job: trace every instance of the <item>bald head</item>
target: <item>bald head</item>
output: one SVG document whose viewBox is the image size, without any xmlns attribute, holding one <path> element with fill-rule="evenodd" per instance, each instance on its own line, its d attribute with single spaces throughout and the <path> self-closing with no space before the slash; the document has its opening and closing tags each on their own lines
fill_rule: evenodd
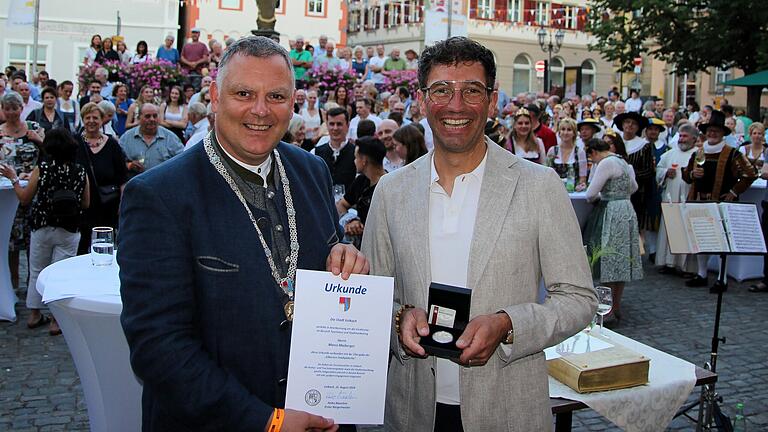
<svg viewBox="0 0 768 432">
<path fill-rule="evenodd" d="M 389 151 L 394 149 L 394 144 L 392 138 L 393 133 L 398 129 L 398 124 L 394 120 L 386 119 L 381 122 L 376 131 L 376 135 L 384 144 L 387 150 Z"/>
</svg>

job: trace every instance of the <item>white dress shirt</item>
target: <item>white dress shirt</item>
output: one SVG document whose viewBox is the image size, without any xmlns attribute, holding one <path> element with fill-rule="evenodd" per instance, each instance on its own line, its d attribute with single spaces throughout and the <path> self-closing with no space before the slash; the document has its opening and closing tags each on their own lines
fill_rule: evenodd
<svg viewBox="0 0 768 432">
<path fill-rule="evenodd" d="M 355 116 L 350 122 L 348 131 L 347 138 L 355 140 L 358 138 L 357 131 L 358 125 L 361 120 L 360 116 Z M 379 117 L 373 114 L 371 114 L 365 119 L 373 121 L 377 128 L 377 130 L 382 121 Z"/>
<path fill-rule="evenodd" d="M 429 235 L 430 261 L 432 280 L 439 283 L 473 289 L 467 286 L 470 247 L 473 236 L 481 188 L 488 151 L 478 166 L 471 172 L 457 176 L 454 181 L 452 193 L 450 197 L 438 182 L 439 178 L 434 162 L 434 155 L 432 161 L 429 206 Z M 459 382 L 459 366 L 450 360 L 438 358 L 436 374 L 437 402 L 454 405 L 460 404 Z"/>
<path fill-rule="evenodd" d="M 187 150 L 191 148 L 197 143 L 202 141 L 207 135 L 209 131 L 210 122 L 207 118 L 203 118 L 193 125 L 193 133 L 187 141 L 184 150 Z"/>
</svg>

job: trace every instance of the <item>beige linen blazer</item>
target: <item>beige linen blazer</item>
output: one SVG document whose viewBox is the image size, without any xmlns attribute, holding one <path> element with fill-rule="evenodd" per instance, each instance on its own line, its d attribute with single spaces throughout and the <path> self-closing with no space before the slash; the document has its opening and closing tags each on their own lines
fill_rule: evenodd
<svg viewBox="0 0 768 432">
<path fill-rule="evenodd" d="M 471 317 L 503 311 L 509 314 L 515 330 L 515 341 L 508 356 L 500 347 L 485 366 L 460 369 L 461 414 L 465 431 L 544 431 L 552 429 L 546 366 L 542 349 L 558 343 L 584 328 L 594 315 L 597 303 L 576 217 L 562 182 L 553 170 L 518 158 L 486 138 L 488 153 L 469 259 L 468 282 L 472 290 Z M 441 252 L 429 250 L 429 188 L 432 156 L 432 151 L 415 162 L 383 177 L 376 188 L 364 233 L 362 250 L 371 262 L 371 274 L 395 277 L 394 314 L 402 304 L 411 304 L 426 310 L 430 281 L 430 254 Z M 435 358 L 410 358 L 403 352 L 393 326 L 391 342 L 392 357 L 388 377 L 385 419 L 385 429 L 389 431 L 433 431 L 435 411 Z M 543 304 L 537 304 L 537 294 L 542 276 L 548 293 Z"/>
</svg>

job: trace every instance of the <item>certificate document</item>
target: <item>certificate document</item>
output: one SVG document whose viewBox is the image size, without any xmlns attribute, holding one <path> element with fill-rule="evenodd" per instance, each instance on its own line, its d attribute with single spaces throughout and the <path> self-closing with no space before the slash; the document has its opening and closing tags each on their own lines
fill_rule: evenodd
<svg viewBox="0 0 768 432">
<path fill-rule="evenodd" d="M 297 270 L 295 289 L 295 304 L 285 408 L 303 411 L 333 419 L 338 424 L 383 424 L 393 300 L 394 279 L 390 277 L 369 276 L 352 274 L 346 281 L 328 272 Z"/>
</svg>

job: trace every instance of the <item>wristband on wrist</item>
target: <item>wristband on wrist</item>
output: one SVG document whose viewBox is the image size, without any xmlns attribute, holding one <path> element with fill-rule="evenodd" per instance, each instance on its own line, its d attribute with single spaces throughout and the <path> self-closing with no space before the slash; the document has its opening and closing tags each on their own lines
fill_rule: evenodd
<svg viewBox="0 0 768 432">
<path fill-rule="evenodd" d="M 415 306 L 410 304 L 406 304 L 406 305 L 401 306 L 395 317 L 395 325 L 396 331 L 399 335 L 400 333 L 400 323 L 402 314 L 406 311 L 406 310 L 415 308 Z"/>
<path fill-rule="evenodd" d="M 18 184 L 20 180 L 19 179 L 17 176 L 16 178 L 15 178 L 11 180 L 11 184 L 14 185 Z"/>
<path fill-rule="evenodd" d="M 284 409 L 275 408 L 270 424 L 268 428 L 268 432 L 280 432 L 282 425 L 284 421 L 285 414 Z"/>
</svg>

